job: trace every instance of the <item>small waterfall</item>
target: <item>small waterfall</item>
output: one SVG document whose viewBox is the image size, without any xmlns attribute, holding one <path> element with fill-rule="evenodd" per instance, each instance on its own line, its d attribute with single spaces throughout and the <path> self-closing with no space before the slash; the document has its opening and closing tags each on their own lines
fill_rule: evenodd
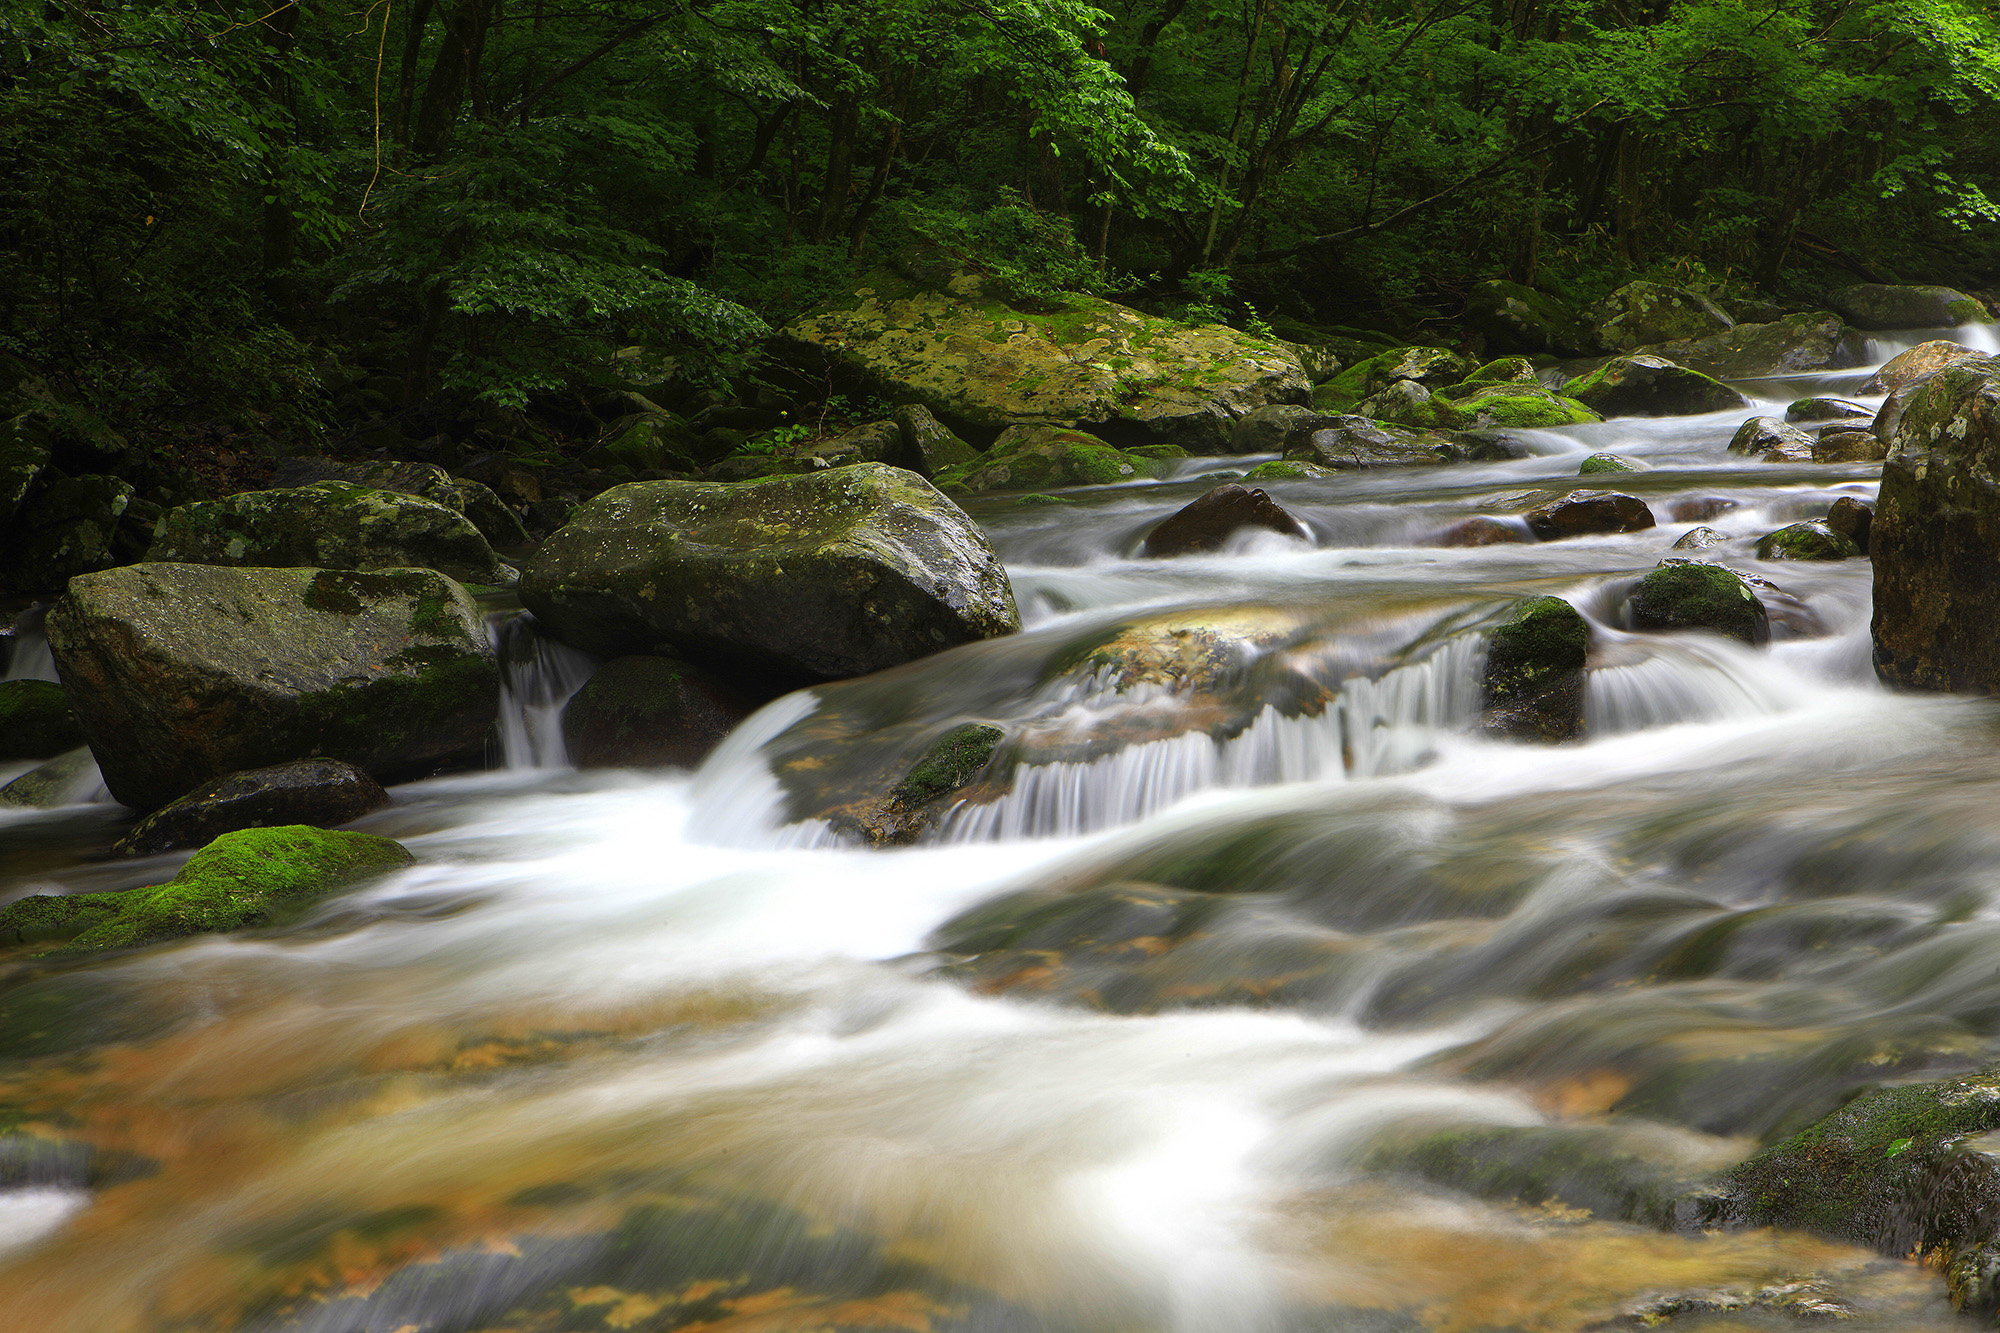
<svg viewBox="0 0 2000 1333">
<path fill-rule="evenodd" d="M 1676 724 L 1782 712 L 1794 702 L 1782 680 L 1776 679 L 1761 660 L 1740 661 L 1728 645 L 1691 642 L 1659 645 L 1653 655 L 1635 663 L 1597 667 L 1586 673 L 1585 723 L 1591 736 L 1617 735 Z"/>
<path fill-rule="evenodd" d="M 24 612 L 9 638 L 11 647 L 4 674 L 0 679 L 58 681 L 58 676 L 43 625 L 45 612 L 39 607 Z"/>
<path fill-rule="evenodd" d="M 1920 330 L 1901 330 L 1868 336 L 1863 339 L 1863 358 L 1867 365 L 1878 366 L 1899 354 L 1927 341 L 1948 340 L 1985 353 L 2000 353 L 2000 325 L 1981 323 L 1948 328 Z"/>
<path fill-rule="evenodd" d="M 543 635 L 531 613 L 498 613 L 488 617 L 488 633 L 499 658 L 502 676 L 499 724 L 503 766 L 510 769 L 563 767 L 568 762 L 559 720 L 563 706 L 586 683 L 598 665 L 597 659 Z"/>
</svg>

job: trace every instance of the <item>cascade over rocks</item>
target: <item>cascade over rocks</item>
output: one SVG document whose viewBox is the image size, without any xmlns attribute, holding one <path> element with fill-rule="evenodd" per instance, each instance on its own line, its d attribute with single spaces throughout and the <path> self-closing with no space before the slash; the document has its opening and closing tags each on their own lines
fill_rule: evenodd
<svg viewBox="0 0 2000 1333">
<path fill-rule="evenodd" d="M 301 488 L 252 492 L 179 506 L 166 514 L 146 555 L 148 561 L 265 568 L 298 567 L 342 569 L 430 568 L 458 581 L 488 584 L 510 581 L 481 532 L 457 509 L 405 493 L 370 489 L 340 481 L 323 481 Z"/>
<path fill-rule="evenodd" d="M 1930 285 L 1898 285 L 1863 283 L 1839 289 L 1829 297 L 1829 304 L 1856 327 L 1869 330 L 1951 327 L 1987 321 L 1985 307 L 1975 298 L 1952 288 Z"/>
<path fill-rule="evenodd" d="M 1643 353 L 1615 358 L 1595 370 L 1566 382 L 1560 393 L 1608 417 L 1690 415 L 1750 407 L 1750 401 L 1733 388 L 1653 354 Z"/>
<path fill-rule="evenodd" d="M 876 463 L 745 483 L 649 482 L 614 487 L 586 505 L 535 554 L 522 581 L 521 600 L 550 634 L 604 658 L 649 652 L 663 645 L 700 666 L 780 685 L 860 675 L 963 643 L 1017 631 L 1020 623 L 1008 579 L 985 536 L 960 509 L 915 474 Z"/>
<path fill-rule="evenodd" d="M 1630 594 L 1626 609 L 1629 623 L 1634 630 L 1651 631 L 1707 630 L 1733 638 L 1752 646 L 1767 642 L 1770 636 L 1767 610 L 1744 578 L 1723 566 L 1672 558 L 1642 577 Z"/>
<path fill-rule="evenodd" d="M 1259 528 L 1309 541 L 1311 536 L 1302 523 L 1263 491 L 1227 483 L 1202 496 L 1158 524 L 1145 539 L 1141 554 L 1154 558 L 1217 550 L 1238 530 L 1245 527 Z"/>
<path fill-rule="evenodd" d="M 1425 466 L 1461 460 L 1463 452 L 1447 435 L 1374 421 L 1359 415 L 1326 416 L 1316 415 L 1298 421 L 1286 438 L 1285 460 L 1340 470 L 1406 466 Z"/>
<path fill-rule="evenodd" d="M 1584 667 L 1591 639 L 1588 622 L 1572 605 L 1560 598 L 1546 596 L 1524 599 L 1490 636 L 1483 681 L 1487 710 L 1481 726 L 1488 734 L 1509 739 L 1552 742 L 1567 741 L 1581 735 L 1584 724 Z"/>
<path fill-rule="evenodd" d="M 115 856 L 137 857 L 206 844 L 222 834 L 248 828 L 300 825 L 328 828 L 347 823 L 387 804 L 390 798 L 376 780 L 352 764 L 333 759 L 312 758 L 235 773 L 194 790 L 145 817 L 112 848 Z"/>
<path fill-rule="evenodd" d="M 1016 422 L 1061 426 L 1092 425 L 1209 454 L 1224 451 L 1232 420 L 1270 402 L 1306 402 L 1307 380 L 1296 354 L 1285 344 L 1216 325 L 1182 325 L 1087 295 L 1065 293 L 1060 308 L 1046 312 L 1023 311 L 983 292 L 977 279 L 960 277 L 944 292 L 911 289 L 908 283 L 885 275 L 855 293 L 853 304 L 794 320 L 774 341 L 779 353 L 808 367 L 829 368 L 892 400 L 921 403 L 952 427 L 985 436 Z"/>
<path fill-rule="evenodd" d="M 1875 571 L 1873 633 L 1875 669 L 1883 681 L 1907 689 L 2000 694 L 2000 580 L 1994 573 L 2000 546 L 2000 362 L 1990 358 L 1946 368 L 1915 388 L 1895 432 L 1868 537 Z"/>
<path fill-rule="evenodd" d="M 1529 528 L 1537 538 L 1547 541 L 1604 533 L 1622 533 L 1654 527 L 1657 521 L 1645 503 L 1636 497 L 1620 493 L 1579 490 L 1567 493 L 1558 499 L 1531 509 L 1524 516 Z"/>
<path fill-rule="evenodd" d="M 1661 344 L 1697 339 L 1733 328 L 1735 321 L 1709 298 L 1686 289 L 1647 281 L 1632 281 L 1584 311 L 1600 350 L 1618 354 Z"/>
<path fill-rule="evenodd" d="M 479 765 L 498 708 L 499 676 L 479 613 L 464 589 L 432 570 L 237 569 L 206 565 L 147 563 L 78 577 L 46 619 L 50 644 L 76 714 L 115 799 L 147 812 L 223 775 L 314 755 L 344 760 L 387 782 L 447 768 Z"/>
<path fill-rule="evenodd" d="M 635 655 L 615 659 L 601 666 L 563 708 L 561 723 L 568 760 L 580 768 L 677 766 L 695 768 L 755 706 L 725 682 L 691 665 L 668 657 Z"/>
</svg>

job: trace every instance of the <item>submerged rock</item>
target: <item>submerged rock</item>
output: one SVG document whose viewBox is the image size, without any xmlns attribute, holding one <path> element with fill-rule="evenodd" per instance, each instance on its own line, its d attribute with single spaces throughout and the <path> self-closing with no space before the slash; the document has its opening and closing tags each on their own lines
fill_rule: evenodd
<svg viewBox="0 0 2000 1333">
<path fill-rule="evenodd" d="M 0 760 L 47 759 L 82 744 L 83 736 L 60 684 L 38 680 L 0 680 Z"/>
<path fill-rule="evenodd" d="M 1955 289 L 1933 285 L 1900 285 L 1865 283 L 1839 289 L 1830 296 L 1829 304 L 1858 328 L 1874 330 L 1950 327 L 1987 321 L 1985 307 L 1976 299 Z"/>
<path fill-rule="evenodd" d="M 464 589 L 432 570 L 235 569 L 209 565 L 148 563 L 76 578 L 47 617 L 49 641 L 79 720 L 114 798 L 139 810 L 151 810 L 223 775 L 316 755 L 346 760 L 386 782 L 483 761 L 486 737 L 497 716 L 499 676 L 479 612 Z"/>
<path fill-rule="evenodd" d="M 1818 521 L 1809 521 L 1793 524 L 1770 533 L 1760 539 L 1756 547 L 1757 558 L 1761 560 L 1812 560 L 1831 561 L 1852 558 L 1862 554 L 1855 542 Z"/>
<path fill-rule="evenodd" d="M 1245 527 L 1258 528 L 1309 541 L 1311 535 L 1297 519 L 1262 491 L 1229 483 L 1205 494 L 1160 523 L 1148 534 L 1141 551 L 1146 557 L 1161 558 L 1220 549 L 1232 534 Z"/>
<path fill-rule="evenodd" d="M 1671 549 L 1676 550 L 1698 550 L 1726 543 L 1729 539 L 1727 535 L 1711 527 L 1700 526 L 1692 529 L 1676 540 Z"/>
<path fill-rule="evenodd" d="M 663 644 L 700 666 L 781 685 L 859 675 L 964 643 L 1017 631 L 1020 623 L 1008 579 L 985 536 L 963 512 L 915 474 L 881 465 L 864 465 L 735 485 L 686 482 L 635 483 L 613 488 L 583 507 L 531 560 L 522 584 L 522 601 L 551 634 L 604 658 L 649 652 Z"/>
<path fill-rule="evenodd" d="M 54 808 L 87 800 L 103 784 L 96 762 L 88 747 L 80 746 L 54 757 L 0 788 L 0 805 L 24 808 Z"/>
<path fill-rule="evenodd" d="M 695 768 L 754 707 L 752 703 L 711 674 L 669 657 L 635 655 L 616 658 L 600 667 L 562 709 L 562 732 L 569 761 L 580 768 L 677 766 Z"/>
<path fill-rule="evenodd" d="M 0 945 L 60 945 L 52 953 L 73 954 L 138 947 L 187 936 L 280 924 L 325 895 L 414 862 L 414 857 L 398 842 L 378 837 L 298 826 L 242 830 L 222 835 L 194 855 L 171 881 L 158 886 L 107 893 L 27 897 L 0 910 Z"/>
<path fill-rule="evenodd" d="M 1560 393 L 1583 404 L 1607 417 L 1689 415 L 1747 408 L 1750 400 L 1725 384 L 1656 355 L 1640 354 L 1617 357 L 1595 370 L 1565 383 Z"/>
<path fill-rule="evenodd" d="M 1560 598 L 1544 596 L 1526 599 L 1491 633 L 1483 681 L 1487 710 L 1482 726 L 1488 734 L 1511 739 L 1553 742 L 1573 739 L 1582 733 L 1584 722 L 1584 668 L 1591 636 L 1588 622 L 1571 604 Z"/>
<path fill-rule="evenodd" d="M 1767 642 L 1771 634 L 1766 608 L 1743 578 L 1723 566 L 1677 559 L 1663 564 L 1646 574 L 1633 589 L 1626 606 L 1629 623 L 1634 630 L 1682 631 L 1697 630 L 1715 632 L 1753 646 Z"/>
<path fill-rule="evenodd" d="M 328 828 L 348 823 L 388 803 L 389 797 L 378 782 L 354 765 L 333 759 L 314 758 L 236 773 L 194 790 L 145 817 L 112 848 L 114 856 L 144 856 L 208 843 L 222 834 L 249 828 L 298 825 Z"/>
<path fill-rule="evenodd" d="M 1453 523 L 1437 535 L 1436 544 L 1445 547 L 1478 547 L 1497 544 L 1528 543 L 1534 538 L 1521 526 L 1485 516 L 1475 516 Z"/>
<path fill-rule="evenodd" d="M 1587 456 L 1579 466 L 1578 475 L 1635 472 L 1646 470 L 1646 465 L 1635 459 L 1612 453 L 1600 452 Z"/>
<path fill-rule="evenodd" d="M 1524 516 L 1529 528 L 1537 538 L 1546 541 L 1596 534 L 1638 531 L 1656 526 L 1656 520 L 1644 502 L 1633 496 L 1620 493 L 1581 490 L 1569 492 L 1558 499 L 1529 510 Z"/>
</svg>

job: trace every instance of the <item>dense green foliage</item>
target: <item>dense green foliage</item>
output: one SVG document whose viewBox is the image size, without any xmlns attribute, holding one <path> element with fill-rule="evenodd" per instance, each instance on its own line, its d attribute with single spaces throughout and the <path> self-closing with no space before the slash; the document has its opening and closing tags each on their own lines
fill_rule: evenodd
<svg viewBox="0 0 2000 1333">
<path fill-rule="evenodd" d="M 1096 288 L 1170 312 L 1253 322 L 1416 324 L 1451 314 L 1474 281 L 1504 275 L 1581 301 L 1635 275 L 1804 296 L 1855 279 L 1989 281 L 1996 258 L 2000 19 L 1980 0 L 1413 0 L 1378 7 L 1336 0 L 868 0 L 404 0 L 345 6 L 8 1 L 0 16 L 0 343 L 129 429 L 300 435 L 330 424 L 326 390 L 362 384 L 380 414 L 494 422 L 529 404 L 553 411 L 621 345 L 659 348 L 684 382 L 736 372 L 762 332 L 837 290 L 858 270 L 890 263 L 919 278 L 970 267 L 1028 300 L 1059 287 Z"/>
</svg>

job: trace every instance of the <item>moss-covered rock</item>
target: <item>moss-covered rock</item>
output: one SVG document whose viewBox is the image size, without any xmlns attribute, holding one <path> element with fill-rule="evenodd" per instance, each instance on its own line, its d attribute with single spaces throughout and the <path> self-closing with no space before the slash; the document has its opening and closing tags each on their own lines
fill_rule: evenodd
<svg viewBox="0 0 2000 1333">
<path fill-rule="evenodd" d="M 1602 421 L 1599 413 L 1580 402 L 1550 392 L 1535 385 L 1505 384 L 1460 387 L 1477 391 L 1458 396 L 1456 405 L 1469 423 L 1478 428 L 1546 429 Z"/>
<path fill-rule="evenodd" d="M 580 768 L 677 766 L 695 768 L 753 708 L 753 703 L 723 681 L 684 662 L 661 656 L 626 656 L 604 664 L 566 704 L 562 714 L 562 731 L 569 760 Z"/>
<path fill-rule="evenodd" d="M 83 737 L 60 684 L 38 680 L 0 681 L 0 760 L 48 759 L 82 743 Z"/>
<path fill-rule="evenodd" d="M 893 419 L 903 438 L 906 462 L 912 470 L 929 479 L 949 467 L 974 461 L 978 455 L 976 450 L 939 421 L 929 408 L 916 404 L 908 404 L 895 409 Z"/>
<path fill-rule="evenodd" d="M 1315 463 L 1291 459 L 1270 460 L 1249 470 L 1243 477 L 1244 482 L 1262 482 L 1322 478 L 1337 475 L 1338 470 Z"/>
<path fill-rule="evenodd" d="M 1863 405 L 1844 399 L 1822 396 L 1815 396 L 1794 400 L 1786 406 L 1785 419 L 1788 423 L 1809 422 L 1866 421 L 1873 417 L 1873 411 Z"/>
<path fill-rule="evenodd" d="M 1356 405 L 1354 414 L 1389 424 L 1435 430 L 1451 430 L 1468 424 L 1467 416 L 1447 399 L 1436 395 L 1415 379 L 1398 379 Z"/>
<path fill-rule="evenodd" d="M 233 774 L 194 790 L 145 817 L 112 848 L 115 856 L 143 856 L 206 844 L 223 834 L 249 828 L 300 825 L 328 828 L 348 823 L 388 803 L 386 791 L 367 773 L 338 759 L 312 758 Z"/>
<path fill-rule="evenodd" d="M 1591 638 L 1589 624 L 1571 604 L 1561 598 L 1544 596 L 1525 599 L 1490 634 L 1483 680 L 1487 711 L 1483 726 L 1489 734 L 1520 740 L 1561 741 L 1580 736 L 1584 723 L 1583 671 Z"/>
<path fill-rule="evenodd" d="M 295 489 L 326 481 L 343 482 L 366 489 L 393 492 L 423 499 L 449 508 L 462 509 L 461 497 L 453 478 L 435 464 L 404 460 L 350 462 L 323 457 L 310 456 L 283 461 L 273 472 L 271 489 Z"/>
<path fill-rule="evenodd" d="M 1936 285 L 1901 285 L 1866 283 L 1841 288 L 1833 293 L 1828 302 L 1858 328 L 1874 330 L 1954 327 L 1988 321 L 1987 311 L 1978 300 L 1958 290 Z"/>
<path fill-rule="evenodd" d="M 1465 322 L 1483 337 L 1489 350 L 1500 352 L 1545 353 L 1560 355 L 1584 355 L 1596 350 L 1596 343 L 1580 314 L 1559 299 L 1512 281 L 1491 280 L 1477 284 L 1467 295 L 1464 312 Z"/>
<path fill-rule="evenodd" d="M 103 784 L 94 756 L 87 747 L 80 746 L 54 757 L 0 788 L 0 806 L 45 809 L 80 803 L 89 799 Z"/>
<path fill-rule="evenodd" d="M 1281 452 L 1287 435 L 1298 422 L 1314 414 L 1311 408 L 1290 404 L 1273 404 L 1258 409 L 1237 420 L 1231 428 L 1230 451 L 1238 455 Z"/>
<path fill-rule="evenodd" d="M 1692 340 L 1667 342 L 1644 349 L 1716 379 L 1748 379 L 1806 372 L 1861 364 L 1859 342 L 1836 315 L 1825 312 L 1793 314 L 1772 322 L 1744 324 Z"/>
<path fill-rule="evenodd" d="M 1310 464 L 1336 471 L 1405 466 L 1427 466 L 1462 460 L 1464 451 L 1445 434 L 1374 421 L 1363 416 L 1311 416 L 1296 424 L 1286 438 L 1285 460 Z"/>
<path fill-rule="evenodd" d="M 952 728 L 930 745 L 884 796 L 856 801 L 823 814 L 835 831 L 878 846 L 906 845 L 920 840 L 950 808 L 955 797 L 989 775 L 1006 734 L 1002 729 L 981 723 L 965 723 Z"/>
<path fill-rule="evenodd" d="M 1885 442 L 1894 446 L 1904 413 L 1914 399 L 1947 370 L 1964 370 L 1970 373 L 1989 376 L 2000 373 L 2000 357 L 1959 347 L 1955 344 L 1924 344 L 1905 356 L 1942 346 L 1954 350 L 1944 353 L 1927 368 L 1913 368 L 1888 390 L 1887 396 L 1868 428 Z M 1947 383 L 1957 386 L 1966 382 L 1963 376 L 1955 376 Z M 1943 392 L 1950 394 L 1958 390 L 1948 387 Z"/>
<path fill-rule="evenodd" d="M 1508 356 L 1484 363 L 1476 368 L 1448 392 L 1455 397 L 1465 396 L 1464 391 L 1472 386 L 1495 384 L 1518 384 L 1539 387 L 1540 381 L 1534 365 L 1526 356 Z"/>
<path fill-rule="evenodd" d="M 1890 395 L 1948 366 L 1985 357 L 1986 353 L 1951 340 L 1929 340 L 1905 350 L 1885 363 L 1860 388 L 1861 393 Z"/>
<path fill-rule="evenodd" d="M 1632 590 L 1626 607 L 1629 624 L 1636 630 L 1688 631 L 1695 630 L 1714 632 L 1754 646 L 1769 641 L 1768 613 L 1750 586 L 1733 571 L 1718 565 L 1673 558 L 1646 574 Z"/>
<path fill-rule="evenodd" d="M 1639 460 L 1625 456 L 1606 452 L 1590 454 L 1579 464 L 1578 475 L 1636 472 L 1646 470 L 1646 465 Z"/>
<path fill-rule="evenodd" d="M 1069 486 L 1098 485 L 1165 477 L 1172 472 L 1171 461 L 1120 450 L 1085 432 L 1047 427 L 1014 426 L 1001 433 L 987 453 L 969 461 L 944 468 L 936 475 L 936 484 L 943 492 L 972 494 L 995 490 L 1024 490 Z"/>
<path fill-rule="evenodd" d="M 1761 457 L 1776 449 L 1798 461 L 1809 459 L 1814 441 L 1810 434 L 1775 417 L 1758 416 L 1745 421 L 1732 436 L 1727 448 L 1732 453 Z"/>
<path fill-rule="evenodd" d="M 656 651 L 663 644 L 697 665 L 778 686 L 859 675 L 960 644 L 1015 631 L 1020 623 L 1007 577 L 985 536 L 962 511 L 916 474 L 874 463 L 736 485 L 684 482 L 638 483 L 612 488 L 582 508 L 532 559 L 522 583 L 522 602 L 551 633 L 579 648 L 607 657 Z"/>
<path fill-rule="evenodd" d="M 1616 290 L 1584 312 L 1600 350 L 1615 353 L 1628 352 L 1644 347 L 1700 338 L 1732 328 L 1735 321 L 1710 299 L 1686 289 L 1647 281 L 1634 281 Z"/>
<path fill-rule="evenodd" d="M 453 480 L 453 488 L 459 500 L 458 508 L 495 550 L 512 550 L 529 544 L 532 539 L 519 515 L 490 488 L 479 482 L 464 477 Z"/>
<path fill-rule="evenodd" d="M 0 945 L 67 943 L 58 953 L 71 954 L 138 947 L 186 936 L 278 924 L 327 894 L 413 863 L 415 858 L 397 841 L 362 834 L 333 832 L 301 825 L 243 830 L 221 836 L 195 854 L 170 882 L 152 887 L 102 894 L 29 897 L 0 910 Z"/>
<path fill-rule="evenodd" d="M 397 492 L 368 489 L 345 482 L 325 481 L 300 488 L 244 493 L 223 499 L 178 506 L 162 519 L 147 557 L 148 561 L 264 568 L 291 567 L 342 569 L 430 568 L 462 581 L 492 584 L 507 581 L 485 536 L 457 509 Z"/>
<path fill-rule="evenodd" d="M 1853 539 L 1832 530 L 1824 522 L 1808 521 L 1790 525 L 1767 534 L 1757 542 L 1756 553 L 1759 560 L 1808 560 L 1829 561 L 1853 558 L 1861 554 Z"/>
<path fill-rule="evenodd" d="M 72 704 L 113 795 L 126 805 L 149 811 L 225 774 L 318 755 L 347 760 L 385 782 L 483 761 L 486 737 L 498 714 L 498 672 L 479 611 L 464 589 L 432 570 L 239 569 L 197 564 L 147 563 L 78 577 L 47 618 L 48 637 Z"/>
<path fill-rule="evenodd" d="M 1852 496 L 1843 496 L 1833 502 L 1824 521 L 1830 529 L 1853 540 L 1863 555 L 1869 552 L 1875 506 Z"/>
<path fill-rule="evenodd" d="M 1057 306 L 1033 311 L 1015 307 L 962 279 L 948 292 L 915 289 L 887 275 L 872 281 L 842 307 L 796 320 L 781 333 L 777 346 L 795 360 L 837 370 L 892 401 L 919 402 L 958 428 L 990 433 L 1016 421 L 1061 426 L 1104 424 L 1209 453 L 1222 452 L 1233 419 L 1267 402 L 1305 402 L 1307 383 L 1302 366 L 1287 345 L 1217 325 L 1185 326 L 1090 296 L 1066 293 Z"/>
<path fill-rule="evenodd" d="M 1750 401 L 1734 389 L 1706 376 L 1650 353 L 1617 357 L 1595 370 L 1566 382 L 1560 393 L 1582 403 L 1606 417 L 1687 415 L 1746 408 Z"/>
</svg>

